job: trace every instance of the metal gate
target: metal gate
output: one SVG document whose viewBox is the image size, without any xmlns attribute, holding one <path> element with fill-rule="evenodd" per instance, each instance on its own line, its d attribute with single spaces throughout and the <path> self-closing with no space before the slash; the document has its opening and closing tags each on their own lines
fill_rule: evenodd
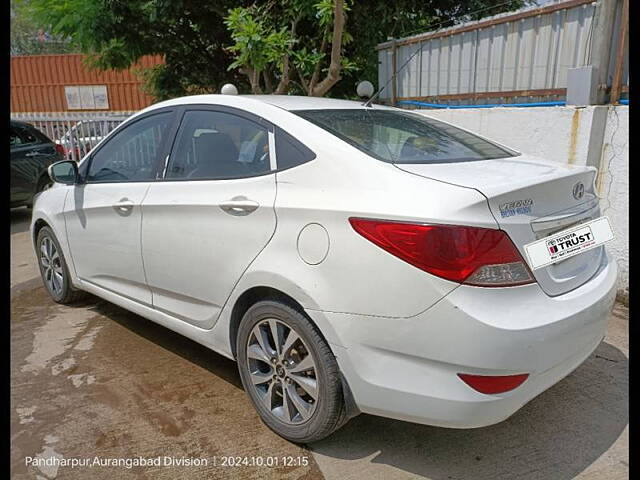
<svg viewBox="0 0 640 480">
<path fill-rule="evenodd" d="M 120 112 L 112 114 L 101 112 L 99 113 L 57 113 L 53 114 L 41 113 L 12 113 L 10 119 L 14 120 L 29 123 L 39 130 L 56 143 L 63 147 L 66 158 L 79 161 L 109 133 L 134 112 Z"/>
</svg>

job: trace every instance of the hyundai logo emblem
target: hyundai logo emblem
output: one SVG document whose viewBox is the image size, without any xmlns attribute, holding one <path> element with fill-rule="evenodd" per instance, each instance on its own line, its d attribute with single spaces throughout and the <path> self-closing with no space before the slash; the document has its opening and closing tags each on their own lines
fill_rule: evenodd
<svg viewBox="0 0 640 480">
<path fill-rule="evenodd" d="M 572 193 L 573 193 L 573 197 L 577 200 L 581 200 L 584 195 L 584 184 L 581 182 L 579 182 L 574 185 Z"/>
</svg>

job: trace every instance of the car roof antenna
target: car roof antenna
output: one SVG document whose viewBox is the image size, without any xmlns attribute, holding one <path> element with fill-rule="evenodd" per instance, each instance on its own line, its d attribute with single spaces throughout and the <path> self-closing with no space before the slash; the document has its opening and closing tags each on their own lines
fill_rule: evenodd
<svg viewBox="0 0 640 480">
<path fill-rule="evenodd" d="M 372 96 L 365 102 L 362 105 L 366 107 L 372 107 L 372 103 L 389 85 L 393 81 L 394 81 L 397 76 L 408 64 L 411 60 L 421 49 L 421 44 L 417 44 L 420 46 L 416 50 L 402 65 L 391 77 L 382 88 L 381 88 Z M 396 40 L 394 38 L 393 43 L 395 49 L 395 44 Z"/>
</svg>

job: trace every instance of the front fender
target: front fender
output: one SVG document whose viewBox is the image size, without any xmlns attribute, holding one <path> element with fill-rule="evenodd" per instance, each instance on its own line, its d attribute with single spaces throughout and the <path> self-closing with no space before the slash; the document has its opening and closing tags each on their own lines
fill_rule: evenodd
<svg viewBox="0 0 640 480">
<path fill-rule="evenodd" d="M 77 287 L 79 283 L 78 281 L 72 254 L 70 250 L 66 229 L 65 218 L 65 212 L 67 196 L 72 187 L 63 185 L 54 184 L 50 189 L 40 192 L 34 199 L 33 210 L 30 228 L 30 237 L 34 247 L 34 251 L 37 257 L 36 244 L 36 233 L 43 223 L 50 227 L 55 235 L 62 249 L 65 260 L 66 259 L 73 286 Z"/>
</svg>

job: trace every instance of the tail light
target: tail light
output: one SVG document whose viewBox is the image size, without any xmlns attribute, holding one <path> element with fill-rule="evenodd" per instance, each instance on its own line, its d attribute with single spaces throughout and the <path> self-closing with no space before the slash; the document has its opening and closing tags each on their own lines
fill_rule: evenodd
<svg viewBox="0 0 640 480">
<path fill-rule="evenodd" d="M 478 392 L 486 394 L 495 394 L 504 393 L 520 386 L 528 378 L 529 374 L 521 374 L 502 376 L 491 376 L 464 374 L 459 373 L 458 376 L 460 378 L 468 385 Z"/>
<path fill-rule="evenodd" d="M 535 282 L 531 272 L 512 241 L 504 231 L 476 227 L 443 225 L 431 225 L 396 222 L 357 218 L 350 218 L 349 221 L 356 232 L 393 255 L 426 272 L 454 282 L 486 287 L 500 287 L 521 285 Z"/>
<path fill-rule="evenodd" d="M 60 144 L 55 144 L 55 150 L 64 157 L 66 154 L 65 148 Z"/>
</svg>

